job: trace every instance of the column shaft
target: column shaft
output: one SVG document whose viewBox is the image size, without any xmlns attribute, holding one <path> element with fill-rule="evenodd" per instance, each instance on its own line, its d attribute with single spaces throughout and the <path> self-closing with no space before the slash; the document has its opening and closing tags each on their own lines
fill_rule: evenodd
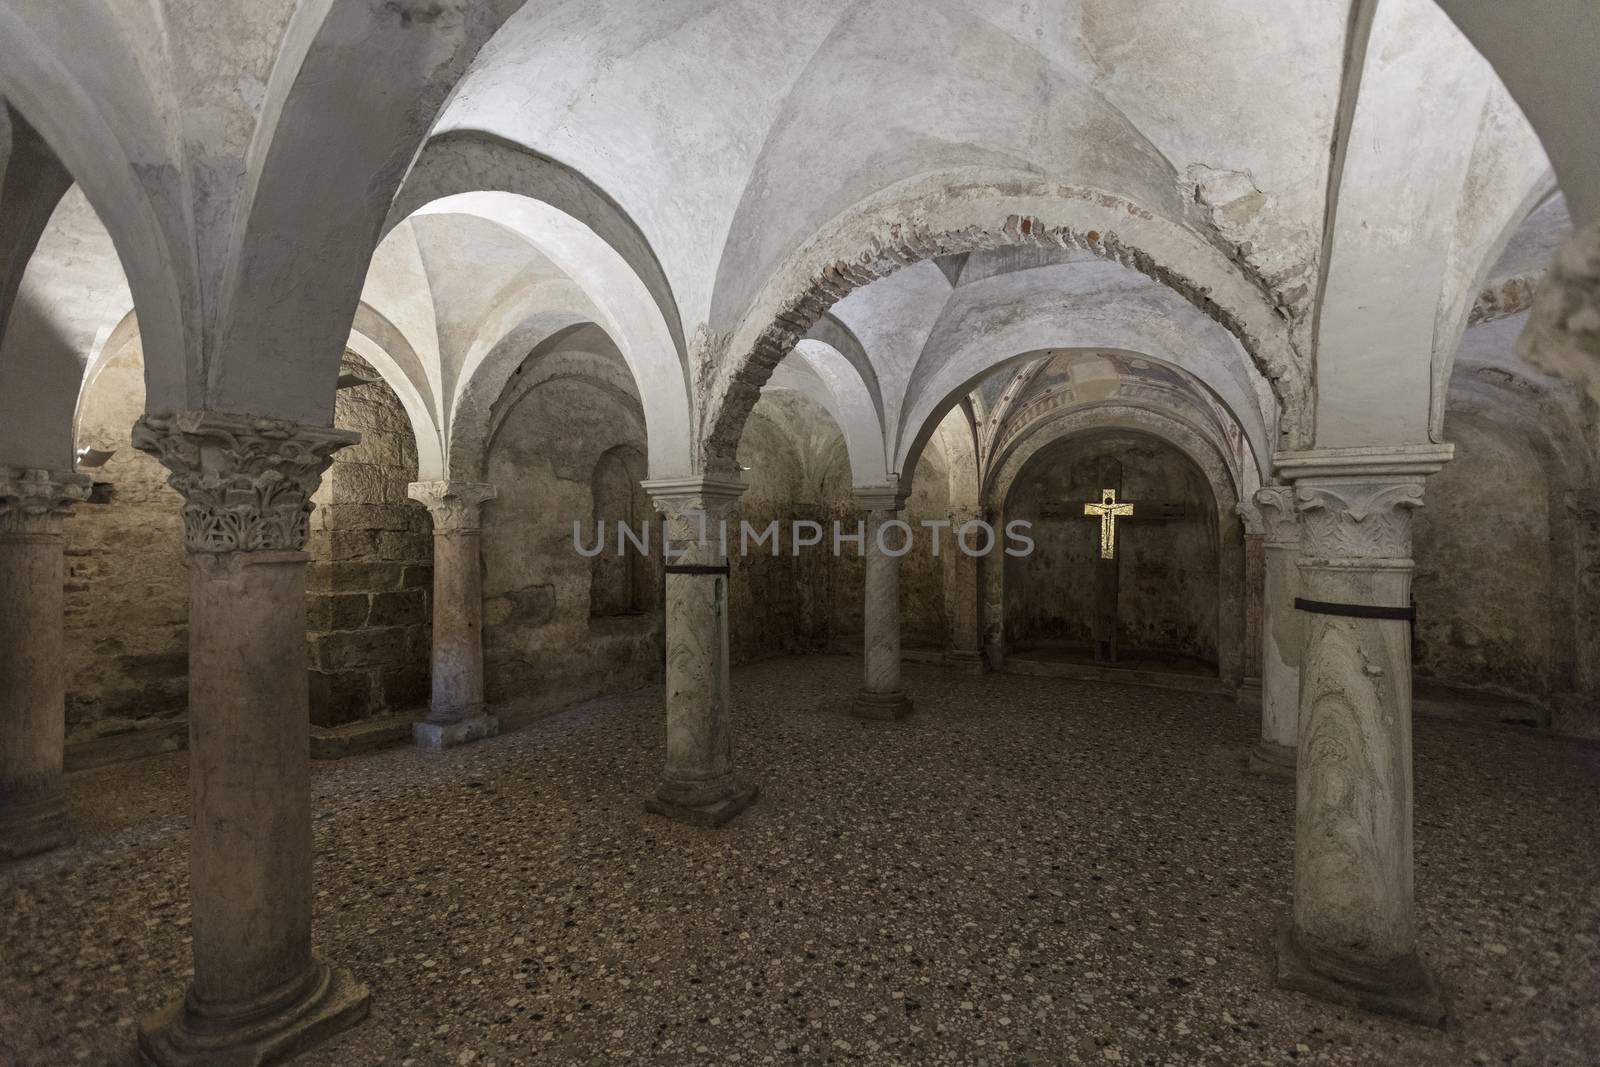
<svg viewBox="0 0 1600 1067">
<path fill-rule="evenodd" d="M 63 600 L 64 578 L 62 521 L 70 505 L 87 496 L 87 480 L 76 475 L 55 475 L 42 470 L 0 469 L 0 843 L 0 861 L 54 849 L 71 838 L 63 770 L 65 702 Z"/>
<path fill-rule="evenodd" d="M 289 681 L 304 676 L 306 554 L 294 551 L 191 553 L 188 562 L 190 625 L 190 750 L 193 827 L 191 877 L 195 977 L 190 1000 L 201 1010 L 238 1004 L 306 980 L 311 970 L 311 885 L 312 839 L 309 776 L 309 708 L 306 688 Z"/>
<path fill-rule="evenodd" d="M 1283 777 L 1294 777 L 1300 708 L 1300 670 L 1306 616 L 1293 607 L 1299 592 L 1300 525 L 1292 487 L 1270 486 L 1257 492 L 1256 501 L 1265 525 L 1261 644 L 1262 698 L 1262 737 L 1250 757 L 1251 770 Z"/>
<path fill-rule="evenodd" d="M 913 709 L 901 683 L 900 557 L 896 554 L 906 547 L 910 534 L 898 527 L 884 528 L 897 520 L 904 499 L 895 488 L 881 491 L 857 491 L 858 502 L 866 510 L 864 576 L 864 683 L 852 710 L 857 717 L 881 720 L 901 719 Z"/>
<path fill-rule="evenodd" d="M 157 456 L 172 472 L 169 483 L 183 495 L 190 607 L 191 896 L 194 978 L 184 999 L 141 1023 L 140 1048 L 147 1061 L 165 1065 L 256 1064 L 281 1059 L 361 1020 L 368 1010 L 369 994 L 345 970 L 328 965 L 311 952 L 312 839 L 309 779 L 309 717 L 305 643 L 306 525 L 312 495 L 335 450 L 358 439 L 354 434 L 263 418 L 207 412 L 181 412 L 173 416 L 145 416 L 134 427 L 133 444 Z"/>
<path fill-rule="evenodd" d="M 654 480 L 643 484 L 665 516 L 666 658 L 665 698 L 666 728 L 664 768 L 658 788 L 645 802 L 646 810 L 695 825 L 718 826 L 732 819 L 754 799 L 758 787 L 736 775 L 734 765 L 728 622 L 729 566 L 720 527 L 744 487 L 741 482 L 709 479 Z"/>
<path fill-rule="evenodd" d="M 482 504 L 496 496 L 494 486 L 456 481 L 416 482 L 407 487 L 410 496 L 428 506 L 434 523 L 434 558 L 431 647 L 431 702 L 426 720 L 413 724 L 413 738 L 419 747 L 437 750 L 497 734 L 498 720 L 485 712 L 483 663 L 480 512 Z"/>
<path fill-rule="evenodd" d="M 983 673 L 987 665 L 982 651 L 981 614 L 983 570 L 991 561 L 963 553 L 958 538 L 960 530 L 969 523 L 982 521 L 982 513 L 975 508 L 951 508 L 949 514 L 951 523 L 949 543 L 943 544 L 946 606 L 948 626 L 946 662 L 960 669 L 975 673 Z M 986 543 L 976 530 L 969 540 L 975 549 Z M 994 545 L 993 552 L 998 553 L 1001 547 Z"/>
<path fill-rule="evenodd" d="M 1301 596 L 1306 607 L 1297 754 L 1297 805 L 1293 918 L 1279 938 L 1279 980 L 1294 989 L 1431 1024 L 1441 1024 L 1445 1013 L 1435 986 L 1416 951 L 1413 905 L 1410 625 L 1399 615 L 1409 606 L 1411 511 L 1422 504 L 1423 478 L 1450 457 L 1449 445 L 1389 450 L 1341 449 L 1278 456 L 1279 471 L 1295 479 L 1295 502 L 1302 519 Z"/>
</svg>

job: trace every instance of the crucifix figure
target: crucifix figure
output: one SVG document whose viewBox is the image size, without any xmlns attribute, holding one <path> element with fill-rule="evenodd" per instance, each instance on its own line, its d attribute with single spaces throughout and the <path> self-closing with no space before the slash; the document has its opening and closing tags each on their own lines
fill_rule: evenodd
<svg viewBox="0 0 1600 1067">
<path fill-rule="evenodd" d="M 1095 561 L 1095 601 L 1091 624 L 1095 661 L 1109 664 L 1117 661 L 1118 602 L 1120 581 L 1118 544 L 1119 521 L 1160 521 L 1182 517 L 1186 511 L 1182 502 L 1135 502 L 1119 499 L 1121 479 L 1121 463 L 1108 459 L 1099 471 L 1102 487 L 1099 500 L 1077 504 L 1043 504 L 1040 517 L 1049 518 L 1084 517 L 1098 519 L 1100 527 L 1100 550 Z"/>
<path fill-rule="evenodd" d="M 1100 558 L 1106 560 L 1115 559 L 1115 525 L 1117 517 L 1130 518 L 1134 515 L 1134 504 L 1116 501 L 1116 489 L 1103 489 L 1101 502 L 1097 504 L 1090 502 L 1083 505 L 1084 515 L 1096 515 L 1101 519 L 1100 542 Z"/>
</svg>

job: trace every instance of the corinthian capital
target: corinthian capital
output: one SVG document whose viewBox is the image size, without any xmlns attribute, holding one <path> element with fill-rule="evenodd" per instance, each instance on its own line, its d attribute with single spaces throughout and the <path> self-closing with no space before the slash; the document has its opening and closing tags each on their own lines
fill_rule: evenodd
<svg viewBox="0 0 1600 1067">
<path fill-rule="evenodd" d="M 438 480 L 410 483 L 407 488 L 409 497 L 425 505 L 431 514 L 436 532 L 476 531 L 480 526 L 482 504 L 497 497 L 497 490 L 493 485 L 460 481 Z"/>
<path fill-rule="evenodd" d="M 216 553 L 243 551 L 300 550 L 305 545 L 312 496 L 335 451 L 361 440 L 358 433 L 270 418 L 190 410 L 168 415 L 146 415 L 135 422 L 132 445 L 156 457 L 171 473 L 167 482 L 184 497 L 185 542 L 191 552 Z"/>
<path fill-rule="evenodd" d="M 1267 544 L 1286 546 L 1297 546 L 1301 539 L 1301 529 L 1293 488 L 1288 486 L 1266 486 L 1257 491 L 1254 498 L 1264 530 L 1264 539 Z"/>
<path fill-rule="evenodd" d="M 1302 558 L 1354 561 L 1362 560 L 1387 561 L 1408 567 L 1411 544 L 1411 512 L 1422 505 L 1424 479 L 1437 472 L 1453 457 L 1453 445 L 1428 443 L 1391 446 L 1360 446 L 1277 453 L 1273 459 L 1279 476 L 1295 483 L 1295 508 L 1300 514 L 1302 530 Z"/>
<path fill-rule="evenodd" d="M 1311 557 L 1333 559 L 1409 559 L 1411 547 L 1411 511 L 1423 504 L 1423 487 L 1420 480 L 1383 482 L 1321 482 L 1296 486 L 1296 501 L 1304 526 L 1304 555 Z"/>
<path fill-rule="evenodd" d="M 88 477 L 74 473 L 55 473 L 41 469 L 21 469 L 0 467 L 0 534 L 56 535 L 61 532 L 63 520 L 73 504 L 87 498 L 91 483 Z"/>
</svg>

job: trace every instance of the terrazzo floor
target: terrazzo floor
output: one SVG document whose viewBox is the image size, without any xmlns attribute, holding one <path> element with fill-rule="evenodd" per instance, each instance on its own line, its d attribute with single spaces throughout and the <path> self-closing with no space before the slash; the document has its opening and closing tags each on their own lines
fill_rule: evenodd
<svg viewBox="0 0 1600 1067">
<path fill-rule="evenodd" d="M 315 768 L 318 947 L 370 985 L 374 1007 L 366 1024 L 297 1060 L 307 1065 L 592 1063 L 1215 1064 L 1580 1064 L 1600 1061 L 1600 748 L 1519 731 L 1421 719 L 1416 725 L 1416 887 L 1422 948 L 1454 998 L 1454 1025 L 1439 1033 L 1327 1005 L 1272 987 L 1267 936 L 1289 904 L 1293 786 L 1243 771 L 1256 717 L 1217 697 L 1044 678 L 964 675 L 908 664 L 916 715 L 900 723 L 861 723 L 846 715 L 860 663 L 840 656 L 769 661 L 735 671 L 739 762 L 764 790 L 752 809 L 720 832 L 686 828 L 643 814 L 639 802 L 661 759 L 659 691 L 581 706 L 501 738 L 437 755 L 399 748 Z M 0 1063 L 131 1064 L 135 1017 L 179 995 L 189 962 L 185 758 L 183 753 L 76 774 L 70 780 L 79 844 L 0 870 Z"/>
</svg>

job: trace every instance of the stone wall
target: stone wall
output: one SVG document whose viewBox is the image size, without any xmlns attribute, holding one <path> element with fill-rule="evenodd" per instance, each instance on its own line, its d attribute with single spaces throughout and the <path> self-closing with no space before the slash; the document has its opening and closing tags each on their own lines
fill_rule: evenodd
<svg viewBox="0 0 1600 1067">
<path fill-rule="evenodd" d="M 180 733 L 187 706 L 188 619 L 181 496 L 166 484 L 168 472 L 157 460 L 130 447 L 130 430 L 144 408 L 143 360 L 136 338 L 103 365 L 81 400 L 77 445 L 114 453 L 103 466 L 83 469 L 100 485 L 95 497 L 106 502 L 77 505 L 66 522 L 65 656 L 67 741 L 78 749 L 127 739 L 134 732 Z"/>
<path fill-rule="evenodd" d="M 1428 480 L 1423 507 L 1416 512 L 1413 526 L 1414 596 L 1417 612 L 1414 647 L 1416 675 L 1423 679 L 1540 699 L 1548 697 L 1552 672 L 1552 519 L 1566 521 L 1560 492 L 1552 493 L 1547 462 L 1529 443 L 1525 430 L 1512 423 L 1498 424 L 1475 414 L 1453 411 L 1448 414 L 1447 436 L 1456 446 L 1455 459 Z"/>
<path fill-rule="evenodd" d="M 315 496 L 310 524 L 307 611 L 310 706 L 313 725 L 332 727 L 391 712 L 424 707 L 428 701 L 432 530 L 427 510 L 407 499 L 407 485 L 418 478 L 415 436 L 398 398 L 365 361 L 347 352 L 341 371 L 369 379 L 369 383 L 339 389 L 336 399 L 335 425 L 362 433 L 362 441 L 337 453 Z"/>
<path fill-rule="evenodd" d="M 1095 577 L 1099 554 L 1098 522 L 1081 516 L 1081 502 L 1100 499 L 1102 465 L 1111 459 L 1122 463 L 1121 500 L 1183 502 L 1183 518 L 1119 524 L 1119 647 L 1123 653 L 1144 652 L 1181 655 L 1215 663 L 1218 655 L 1218 550 L 1215 500 L 1204 474 L 1175 449 L 1146 435 L 1111 432 L 1070 438 L 1040 451 L 1016 482 L 1005 505 L 1005 521 L 1026 520 L 1033 523 L 1034 552 L 1029 557 L 1006 557 L 1006 640 L 1018 651 L 1045 640 L 1090 649 Z M 1041 505 L 1054 504 L 1069 511 L 1062 517 L 1041 517 Z"/>
<path fill-rule="evenodd" d="M 659 600 L 640 611 L 592 610 L 597 569 L 611 564 L 582 556 L 574 545 L 573 521 L 582 522 L 584 544 L 593 544 L 597 469 L 615 449 L 626 448 L 647 456 L 642 413 L 629 371 L 619 355 L 609 359 L 590 357 L 570 372 L 541 378 L 540 368 L 527 363 L 495 407 L 495 430 L 487 448 L 484 480 L 495 486 L 499 495 L 483 507 L 485 693 L 487 701 L 508 717 L 531 716 L 594 697 L 654 683 L 664 675 L 664 636 Z M 659 526 L 652 532 L 651 551 L 659 556 Z M 615 554 L 615 527 L 608 525 L 609 553 Z"/>
</svg>

